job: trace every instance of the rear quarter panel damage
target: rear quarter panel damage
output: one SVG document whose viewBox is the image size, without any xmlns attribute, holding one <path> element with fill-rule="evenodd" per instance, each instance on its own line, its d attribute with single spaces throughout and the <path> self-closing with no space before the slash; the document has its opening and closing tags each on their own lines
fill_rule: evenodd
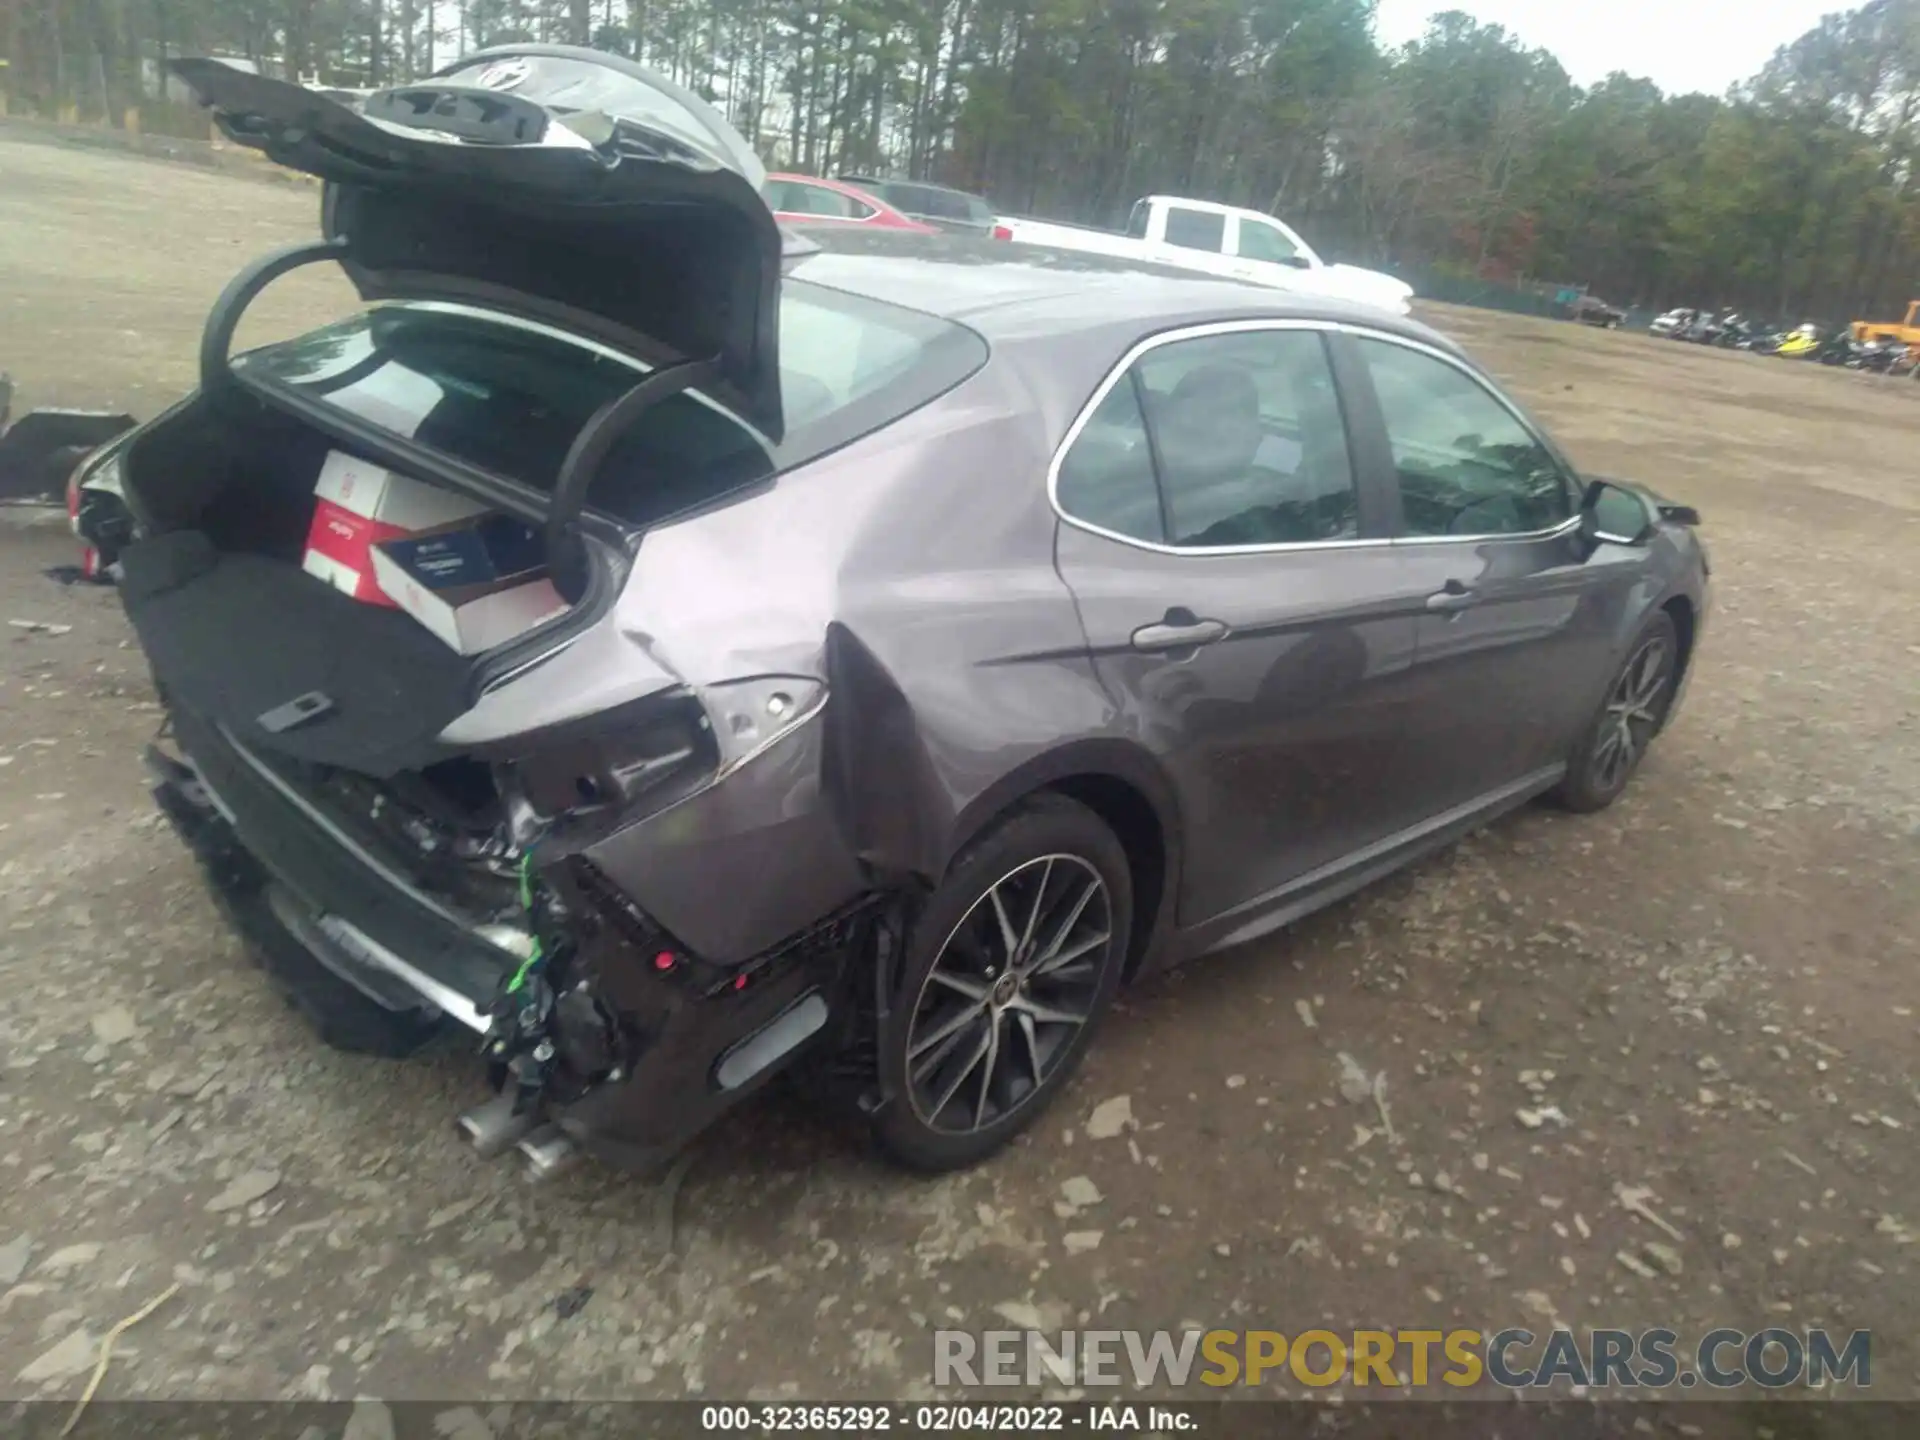
<svg viewBox="0 0 1920 1440">
<path fill-rule="evenodd" d="M 1084 631 L 1053 562 L 1054 520 L 1043 483 L 1054 436 L 1019 383 L 990 366 L 940 400 L 885 431 L 782 477 L 759 494 L 646 535 L 614 621 L 666 671 L 693 688 L 764 674 L 798 674 L 825 680 L 830 696 L 822 714 L 705 792 L 610 836 L 590 853 L 596 864 L 691 949 L 722 964 L 742 962 L 868 890 L 937 881 L 958 843 L 981 822 L 977 803 L 1070 736 L 1110 733 L 1117 718 L 1086 657 Z"/>
</svg>

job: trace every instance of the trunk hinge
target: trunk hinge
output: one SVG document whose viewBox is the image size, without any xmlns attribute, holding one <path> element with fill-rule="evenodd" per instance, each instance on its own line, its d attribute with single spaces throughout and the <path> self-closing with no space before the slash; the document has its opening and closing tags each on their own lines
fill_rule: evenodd
<svg viewBox="0 0 1920 1440">
<path fill-rule="evenodd" d="M 548 567 L 555 584 L 569 604 L 577 604 L 585 586 L 587 569 L 577 526 L 590 487 L 614 443 L 652 407 L 686 390 L 719 378 L 720 370 L 717 358 L 681 362 L 655 371 L 599 408 L 579 432 L 562 463 L 553 488 L 545 532 Z"/>
<path fill-rule="evenodd" d="M 344 261 L 349 249 L 343 239 L 333 238 L 303 242 L 268 252 L 245 267 L 229 282 L 215 302 L 203 330 L 199 355 L 200 384 L 203 391 L 215 391 L 229 375 L 229 357 L 232 341 L 243 313 L 260 292 L 275 280 L 297 268 L 324 260 Z"/>
</svg>

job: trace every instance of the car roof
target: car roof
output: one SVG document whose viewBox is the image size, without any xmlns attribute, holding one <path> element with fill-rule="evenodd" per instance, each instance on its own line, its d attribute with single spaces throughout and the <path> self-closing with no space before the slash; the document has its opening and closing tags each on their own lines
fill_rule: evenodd
<svg viewBox="0 0 1920 1440">
<path fill-rule="evenodd" d="M 1457 355 L 1458 346 L 1419 322 L 1360 303 L 1235 282 L 1142 261 L 966 236 L 808 229 L 806 238 L 819 246 L 786 267 L 796 278 L 964 323 L 993 342 L 1123 328 L 1143 335 L 1179 324 L 1245 318 L 1294 318 L 1351 324 L 1399 334 Z"/>
<path fill-rule="evenodd" d="M 840 178 L 849 183 L 864 186 L 889 185 L 902 185 L 974 199 L 983 198 L 971 192 L 929 181 L 914 180 L 903 177 L 885 177 L 850 173 Z"/>
<path fill-rule="evenodd" d="M 768 181 L 778 181 L 819 186 L 839 193 L 858 194 L 866 193 L 861 187 L 845 180 L 795 172 L 769 172 L 766 177 Z"/>
</svg>

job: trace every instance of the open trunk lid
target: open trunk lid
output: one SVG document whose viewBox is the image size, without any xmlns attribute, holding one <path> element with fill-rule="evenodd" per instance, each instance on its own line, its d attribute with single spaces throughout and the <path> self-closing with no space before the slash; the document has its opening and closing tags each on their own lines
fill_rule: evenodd
<svg viewBox="0 0 1920 1440">
<path fill-rule="evenodd" d="M 262 472 L 330 442 L 546 527 L 547 566 L 570 609 L 502 646 L 472 658 L 454 653 L 410 615 L 357 602 L 302 572 L 297 545 L 277 530 L 260 543 L 229 543 L 247 508 L 272 509 L 241 483 L 208 490 L 123 553 L 122 599 L 169 700 L 217 724 L 250 750 L 385 778 L 443 756 L 438 733 L 492 687 L 549 658 L 599 622 L 618 582 L 613 565 L 590 562 L 581 506 L 608 447 L 649 407 L 691 385 L 774 444 L 784 435 L 777 350 L 782 234 L 759 192 L 764 171 L 743 138 L 698 97 L 622 58 L 568 47 L 523 45 L 470 55 L 424 81 L 372 93 L 354 109 L 318 93 L 201 58 L 171 62 L 231 138 L 324 181 L 323 243 L 262 256 L 217 303 L 202 345 L 203 394 L 161 431 L 199 437 L 174 446 L 151 432 L 129 462 L 162 475 L 192 469 L 202 455 L 258 447 Z M 366 301 L 443 301 L 516 317 L 636 358 L 635 384 L 597 408 L 575 438 L 539 514 L 488 473 L 486 456 L 463 462 L 413 435 L 254 388 L 263 409 L 235 393 L 227 349 L 240 311 L 272 276 L 313 259 L 337 259 Z M 311 515 L 310 478 L 279 490 L 299 493 L 298 531 Z M 270 412 L 292 429 L 229 432 Z M 600 526 L 602 562 L 619 546 Z"/>
<path fill-rule="evenodd" d="M 617 56 L 572 47 L 523 45 L 482 50 L 419 82 L 374 92 L 356 110 L 318 93 L 205 58 L 170 62 L 230 138 L 326 182 L 322 221 L 363 299 L 439 298 L 512 309 L 592 335 L 652 363 L 711 360 L 715 374 L 702 387 L 776 441 L 784 433 L 776 349 L 782 235 L 760 192 L 765 170 L 743 138 L 710 106 L 683 88 Z"/>
</svg>

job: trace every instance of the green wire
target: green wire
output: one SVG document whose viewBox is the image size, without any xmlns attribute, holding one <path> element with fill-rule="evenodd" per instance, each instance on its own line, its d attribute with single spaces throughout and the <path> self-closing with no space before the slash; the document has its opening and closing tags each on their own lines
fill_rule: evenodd
<svg viewBox="0 0 1920 1440">
<path fill-rule="evenodd" d="M 532 970 L 542 959 L 542 949 L 537 936 L 532 936 L 532 951 L 521 963 L 507 987 L 507 994 L 513 994 L 521 989 Z M 519 873 L 519 897 L 523 908 L 531 918 L 533 904 L 531 870 L 532 858 L 530 850 L 523 855 Z"/>
</svg>

